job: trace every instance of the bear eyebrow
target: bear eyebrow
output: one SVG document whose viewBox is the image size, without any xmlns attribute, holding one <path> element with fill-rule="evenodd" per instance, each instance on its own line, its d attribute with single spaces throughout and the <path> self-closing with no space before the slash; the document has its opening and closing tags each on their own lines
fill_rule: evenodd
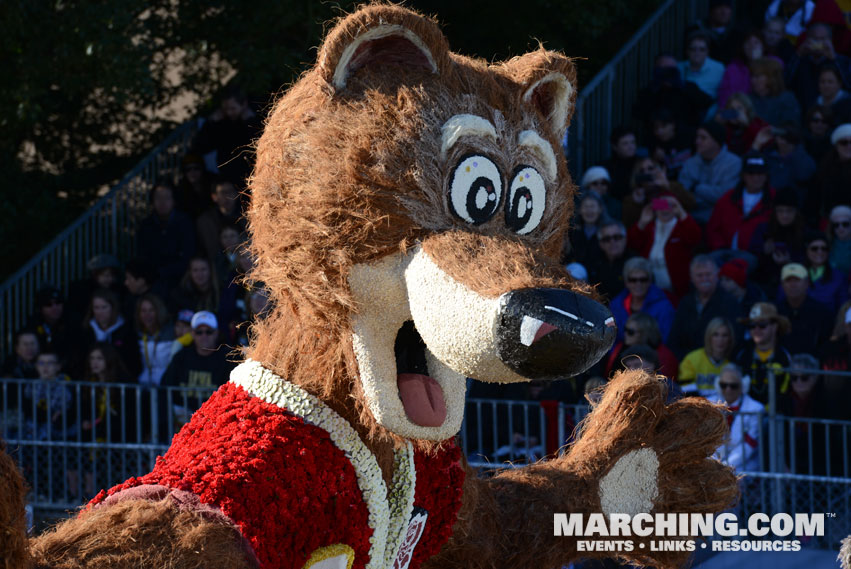
<svg viewBox="0 0 851 569">
<path fill-rule="evenodd" d="M 469 136 L 488 137 L 495 141 L 497 140 L 496 130 L 493 124 L 488 120 L 478 116 L 469 114 L 459 114 L 450 118 L 441 128 L 442 143 L 441 144 L 441 157 L 445 158 L 447 153 L 460 137 L 465 136 Z"/>
<path fill-rule="evenodd" d="M 526 130 L 519 133 L 518 138 L 518 145 L 529 149 L 543 164 L 550 182 L 555 181 L 557 174 L 557 164 L 555 155 L 550 144 L 536 132 L 531 130 Z"/>
</svg>

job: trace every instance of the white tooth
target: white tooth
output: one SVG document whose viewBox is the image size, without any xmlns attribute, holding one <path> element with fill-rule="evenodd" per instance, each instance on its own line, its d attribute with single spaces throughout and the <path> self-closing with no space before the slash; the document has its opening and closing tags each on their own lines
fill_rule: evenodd
<svg viewBox="0 0 851 569">
<path fill-rule="evenodd" d="M 604 325 L 608 327 L 614 325 L 614 319 L 613 317 L 609 317 L 604 321 Z"/>
<path fill-rule="evenodd" d="M 527 346 L 531 346 L 538 331 L 545 322 L 529 316 L 524 316 L 521 322 L 520 333 L 520 340 L 523 345 Z"/>
</svg>

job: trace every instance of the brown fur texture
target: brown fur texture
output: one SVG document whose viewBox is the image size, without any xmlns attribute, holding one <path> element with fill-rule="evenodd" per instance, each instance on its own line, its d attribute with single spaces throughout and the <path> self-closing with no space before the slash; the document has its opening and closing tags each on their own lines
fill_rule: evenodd
<svg viewBox="0 0 851 569">
<path fill-rule="evenodd" d="M 530 260 L 542 261 L 538 281 L 566 284 L 566 274 L 554 267 L 572 209 L 572 184 L 563 159 L 558 161 L 558 186 L 550 189 L 546 214 L 539 229 L 521 239 L 507 228 L 501 211 L 471 235 L 468 224 L 450 214 L 444 193 L 452 167 L 469 147 L 458 143 L 444 160 L 440 156 L 440 128 L 453 114 L 468 113 L 488 118 L 495 124 L 500 140 L 487 142 L 479 150 L 494 158 L 506 173 L 519 161 L 535 162 L 515 141 L 520 130 L 534 129 L 546 136 L 556 155 L 560 153 L 559 139 L 545 126 L 546 118 L 538 108 L 521 100 L 527 87 L 555 68 L 574 81 L 576 73 L 569 58 L 542 49 L 497 66 L 451 53 L 436 23 L 395 6 L 371 5 L 346 18 L 329 34 L 320 51 L 319 64 L 277 101 L 257 148 L 257 165 L 250 185 L 252 197 L 249 219 L 253 251 L 258 262 L 252 277 L 267 284 L 275 304 L 275 312 L 255 326 L 248 355 L 327 401 L 346 418 L 356 417 L 366 438 L 377 443 L 400 443 L 399 438 L 376 425 L 364 404 L 351 343 L 351 317 L 357 310 L 346 283 L 352 266 L 408 249 L 416 243 L 446 232 L 469 239 L 489 239 L 496 250 L 500 243 L 517 250 L 516 264 L 520 269 L 538 266 Z M 379 21 L 399 24 L 416 32 L 428 46 L 440 70 L 438 76 L 418 69 L 363 68 L 349 78 L 345 91 L 338 94 L 328 82 L 343 50 L 355 33 Z M 509 282 L 479 286 L 468 272 L 461 281 L 477 289 L 506 292 Z M 585 294 L 587 286 L 567 284 Z M 514 279 L 530 281 L 517 270 Z"/>
<path fill-rule="evenodd" d="M 64 522 L 49 532 L 34 540 L 32 547 L 35 569 L 124 569 L 131 568 L 206 569 L 211 567 L 226 569 L 256 569 L 257 565 L 247 560 L 239 531 L 233 524 L 211 519 L 186 510 L 181 511 L 170 501 L 133 500 L 82 512 L 80 516 Z"/>
<path fill-rule="evenodd" d="M 29 564 L 29 558 L 27 548 L 26 520 L 24 507 L 25 503 L 26 486 L 17 466 L 10 456 L 5 453 L 5 443 L 0 439 L 0 558 L 2 562 L 0 569 L 25 569 Z"/>
<path fill-rule="evenodd" d="M 257 146 L 257 165 L 250 181 L 251 204 L 248 216 L 256 267 L 250 278 L 268 286 L 274 307 L 269 317 L 256 322 L 246 355 L 317 396 L 350 422 L 377 458 L 387 481 L 392 475 L 392 452 L 404 439 L 379 425 L 370 413 L 360 382 L 352 341 L 353 319 L 360 311 L 347 281 L 353 266 L 421 248 L 444 272 L 479 295 L 492 298 L 519 287 L 557 287 L 592 296 L 591 288 L 568 278 L 557 259 L 571 213 L 574 189 L 559 147 L 575 96 L 575 70 L 569 57 L 541 49 L 497 65 L 451 53 L 437 23 L 406 9 L 374 3 L 338 21 L 321 47 L 317 64 L 277 101 Z M 729 469 L 706 457 L 721 443 L 726 427 L 718 408 L 692 399 L 666 406 L 663 384 L 643 372 L 626 372 L 613 379 L 602 400 L 583 425 L 581 439 L 563 457 L 483 479 L 470 472 L 465 481 L 463 503 L 452 537 L 427 567 L 557 567 L 577 557 L 575 539 L 552 537 L 553 512 L 601 512 L 600 482 L 622 456 L 640 449 L 659 457 L 655 512 L 705 512 L 723 510 L 736 496 L 736 482 Z M 35 541 L 32 550 L 39 568 L 144 567 L 250 567 L 238 532 L 228 523 L 180 509 L 167 500 L 129 500 L 86 511 Z M 521 164 L 545 171 L 542 157 L 518 142 L 521 132 L 534 131 L 556 158 L 556 179 L 545 182 L 547 207 L 538 227 L 524 236 L 509 230 L 502 207 L 489 220 L 474 226 L 453 215 L 446 197 L 452 170 L 470 152 L 486 154 L 506 178 Z M 466 113 L 490 121 L 497 139 L 461 137 L 443 154 L 441 128 L 451 117 Z M 352 41 L 380 25 L 398 26 L 417 37 L 385 35 L 347 51 Z M 630 558 L 665 568 L 676 567 L 683 554 L 636 552 Z M 439 443 L 415 439 L 419 449 L 430 450 Z M 337 73 L 340 61 L 350 61 L 345 73 Z M 17 502 L 8 504 L 11 515 L 20 510 Z"/>
<path fill-rule="evenodd" d="M 600 403 L 581 425 L 581 437 L 563 457 L 526 468 L 507 470 L 491 479 L 480 479 L 471 473 L 465 484 L 465 502 L 449 543 L 426 566 L 430 568 L 560 567 L 577 557 L 575 538 L 552 536 L 553 512 L 588 514 L 601 511 L 597 489 L 599 481 L 613 464 L 613 459 L 637 448 L 653 448 L 659 459 L 659 494 L 653 512 L 700 513 L 721 511 L 733 503 L 738 493 L 736 479 L 729 468 L 706 456 L 719 446 L 727 432 L 724 418 L 715 405 L 702 400 L 685 400 L 665 406 L 665 385 L 643 372 L 626 372 L 618 375 L 610 382 Z M 637 549 L 625 557 L 640 563 L 671 569 L 681 566 L 689 553 L 640 551 L 637 544 L 659 538 L 633 538 Z M 584 557 L 612 557 L 611 553 L 587 552 Z"/>
</svg>

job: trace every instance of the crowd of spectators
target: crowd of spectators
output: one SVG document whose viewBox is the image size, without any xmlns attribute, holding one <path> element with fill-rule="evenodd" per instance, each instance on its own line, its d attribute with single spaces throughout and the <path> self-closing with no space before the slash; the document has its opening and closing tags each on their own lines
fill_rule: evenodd
<svg viewBox="0 0 851 569">
<path fill-rule="evenodd" d="M 612 353 L 575 382 L 570 403 L 581 402 L 586 380 L 595 385 L 618 369 L 637 366 L 626 357 L 638 353 L 686 396 L 702 396 L 728 405 L 733 439 L 718 454 L 738 468 L 756 469 L 760 418 L 738 416 L 761 412 L 775 398 L 778 411 L 794 417 L 851 420 L 851 379 L 806 374 L 807 392 L 793 373 L 777 372 L 775 393 L 769 393 L 768 371 L 795 368 L 851 371 L 849 281 L 851 266 L 851 58 L 849 14 L 835 1 L 776 0 L 757 9 L 740 3 L 738 18 L 731 1 L 711 0 L 707 17 L 689 28 L 683 40 L 683 59 L 672 53 L 657 53 L 650 82 L 639 91 L 633 110 L 634 123 L 614 128 L 610 136 L 611 158 L 580 172 L 574 219 L 561 258 L 574 277 L 587 279 L 608 302 L 619 331 Z"/>
<path fill-rule="evenodd" d="M 234 348 L 247 344 L 248 323 L 264 315 L 268 299 L 262 284 L 248 285 L 242 279 L 253 263 L 247 249 L 242 193 L 251 165 L 245 151 L 262 126 L 243 93 L 236 89 L 225 92 L 220 108 L 204 123 L 182 163 L 179 179 L 157 179 L 149 194 L 149 213 L 139 224 L 136 239 L 137 255 L 123 264 L 110 254 L 97 254 L 87 262 L 88 278 L 72 283 L 66 292 L 46 283 L 36 292 L 34 312 L 26 325 L 14 335 L 14 351 L 4 359 L 0 378 L 41 379 L 45 382 L 10 384 L 0 394 L 1 432 L 44 439 L 153 441 L 149 393 L 90 384 L 128 384 L 149 387 L 213 388 L 226 382 L 234 365 L 227 356 Z M 159 442 L 166 442 L 197 405 L 197 392 L 186 389 L 172 397 L 171 406 L 161 397 Z M 84 387 L 75 386 L 76 382 L 91 382 Z"/>
</svg>

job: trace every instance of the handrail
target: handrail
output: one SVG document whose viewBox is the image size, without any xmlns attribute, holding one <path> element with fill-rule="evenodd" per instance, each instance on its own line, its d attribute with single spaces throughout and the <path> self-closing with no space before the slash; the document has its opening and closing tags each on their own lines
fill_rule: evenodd
<svg viewBox="0 0 851 569">
<path fill-rule="evenodd" d="M 570 170 L 575 179 L 589 167 L 599 164 L 609 156 L 610 148 L 608 137 L 613 128 L 623 124 L 629 124 L 632 118 L 632 108 L 640 89 L 648 83 L 652 73 L 652 59 L 660 52 L 680 53 L 683 35 L 687 27 L 708 11 L 708 0 L 667 0 L 624 45 L 606 66 L 601 69 L 581 91 L 577 98 L 574 117 L 568 133 L 567 156 Z"/>
<path fill-rule="evenodd" d="M 107 252 L 121 259 L 129 258 L 135 250 L 134 236 L 137 224 L 147 207 L 147 194 L 156 179 L 166 176 L 175 178 L 179 170 L 181 160 L 197 129 L 197 121 L 191 120 L 181 125 L 167 137 L 113 187 L 19 269 L 0 285 L 0 348 L 3 354 L 11 353 L 13 334 L 23 326 L 33 310 L 35 293 L 44 284 L 52 284 L 67 292 L 70 282 L 85 277 L 86 260 L 95 255 Z"/>
</svg>

